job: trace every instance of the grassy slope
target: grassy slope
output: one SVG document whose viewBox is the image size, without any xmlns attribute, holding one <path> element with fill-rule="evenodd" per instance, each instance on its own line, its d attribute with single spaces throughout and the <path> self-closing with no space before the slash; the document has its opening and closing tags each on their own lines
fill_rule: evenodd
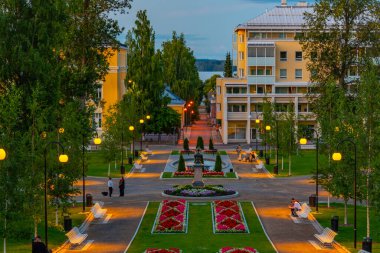
<svg viewBox="0 0 380 253">
<path fill-rule="evenodd" d="M 266 237 L 262 229 L 251 203 L 242 203 L 244 214 L 250 230 L 250 234 L 213 234 L 212 225 L 212 220 L 210 203 L 203 205 L 193 205 L 190 202 L 189 219 L 189 226 L 187 234 L 169 234 L 165 235 L 155 234 L 151 234 L 151 230 L 155 219 L 159 203 L 150 203 L 139 231 L 133 243 L 127 252 L 132 253 L 141 253 L 147 248 L 167 248 L 174 247 L 182 249 L 185 253 L 205 253 L 216 252 L 221 248 L 226 246 L 237 247 L 244 247 L 249 246 L 254 247 L 261 252 L 270 253 L 275 252 Z"/>
<path fill-rule="evenodd" d="M 93 152 L 91 152 L 87 153 L 88 164 L 88 168 L 87 175 L 89 176 L 108 177 L 108 169 L 109 165 L 105 160 L 103 157 L 101 152 L 97 151 Z M 115 170 L 115 166 L 114 162 L 111 162 L 110 175 L 113 179 L 114 178 L 120 177 L 120 163 L 121 162 L 117 161 L 116 168 Z M 124 159 L 124 164 L 126 172 L 127 173 L 129 172 L 132 167 L 132 165 L 128 164 L 128 158 L 125 154 Z"/>
</svg>

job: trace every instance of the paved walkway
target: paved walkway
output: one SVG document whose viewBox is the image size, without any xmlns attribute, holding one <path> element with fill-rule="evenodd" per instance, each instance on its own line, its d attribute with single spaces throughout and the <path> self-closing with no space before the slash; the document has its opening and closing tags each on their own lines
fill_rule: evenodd
<svg viewBox="0 0 380 253">
<path fill-rule="evenodd" d="M 307 241 L 314 239 L 313 234 L 317 233 L 316 229 L 310 224 L 295 224 L 290 218 L 287 206 L 291 197 L 295 197 L 302 201 L 307 201 L 309 195 L 314 192 L 314 183 L 307 177 L 275 178 L 269 178 L 267 174 L 258 172 L 253 168 L 252 164 L 237 161 L 237 156 L 232 150 L 229 154 L 235 169 L 240 175 L 241 180 L 212 179 L 213 184 L 221 184 L 236 189 L 240 194 L 237 200 L 244 200 L 253 201 L 263 222 L 265 229 L 279 252 L 284 253 L 329 252 L 334 253 L 339 251 L 333 249 L 329 250 L 317 250 Z M 164 170 L 167 159 L 173 146 L 151 146 L 154 154 L 143 166 L 147 169 L 143 172 L 132 172 L 126 180 L 126 197 L 118 197 L 117 191 L 112 198 L 102 196 L 100 192 L 106 190 L 106 178 L 87 177 L 87 191 L 93 195 L 95 201 L 104 201 L 104 206 L 112 216 L 108 224 L 90 224 L 87 232 L 90 240 L 94 240 L 93 244 L 87 252 L 96 253 L 120 253 L 124 251 L 134 235 L 148 201 L 158 201 L 162 200 L 161 192 L 172 185 L 190 183 L 192 179 L 175 179 L 159 180 L 160 173 Z M 201 134 L 204 140 L 207 140 L 208 132 L 202 133 L 200 128 L 204 127 L 204 120 L 201 116 L 201 122 L 194 125 L 194 136 Z M 74 252 L 68 250 L 64 250 L 60 252 Z M 113 183 L 117 185 L 118 178 Z"/>
</svg>

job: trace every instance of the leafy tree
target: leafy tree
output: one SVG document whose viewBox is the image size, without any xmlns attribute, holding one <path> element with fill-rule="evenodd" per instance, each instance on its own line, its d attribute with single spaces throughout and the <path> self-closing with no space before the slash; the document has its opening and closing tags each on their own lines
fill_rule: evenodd
<svg viewBox="0 0 380 253">
<path fill-rule="evenodd" d="M 180 172 L 185 171 L 185 162 L 182 154 L 180 154 L 178 165 L 178 167 L 179 168 L 176 170 Z"/>
<path fill-rule="evenodd" d="M 197 149 L 200 148 L 202 150 L 204 150 L 204 145 L 203 138 L 200 136 L 198 136 L 197 141 L 196 147 Z"/>
<path fill-rule="evenodd" d="M 209 143 L 209 150 L 214 150 L 214 147 L 212 138 L 210 138 Z"/>
<path fill-rule="evenodd" d="M 230 52 L 227 52 L 224 66 L 224 77 L 232 77 L 232 64 Z"/>
<path fill-rule="evenodd" d="M 189 149 L 189 142 L 187 138 L 185 138 L 183 144 L 183 146 L 184 150 L 188 151 Z"/>
<path fill-rule="evenodd" d="M 222 170 L 222 165 L 221 156 L 218 154 L 217 154 L 215 162 L 215 171 L 217 172 L 221 172 Z"/>
</svg>

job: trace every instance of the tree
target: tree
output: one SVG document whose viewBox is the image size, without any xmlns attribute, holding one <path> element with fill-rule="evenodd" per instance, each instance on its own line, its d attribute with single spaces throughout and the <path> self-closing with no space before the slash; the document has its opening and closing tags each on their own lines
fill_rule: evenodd
<svg viewBox="0 0 380 253">
<path fill-rule="evenodd" d="M 181 153 L 179 159 L 178 163 L 178 167 L 177 171 L 181 172 L 185 171 L 185 162 L 182 154 Z"/>
<path fill-rule="evenodd" d="M 232 77 L 232 64 L 230 52 L 227 52 L 224 66 L 224 77 Z"/>
<path fill-rule="evenodd" d="M 212 138 L 210 138 L 209 143 L 209 150 L 214 150 L 214 147 Z"/>
<path fill-rule="evenodd" d="M 222 165 L 221 156 L 218 154 L 217 154 L 215 162 L 215 171 L 217 172 L 221 172 L 222 170 Z"/>
<path fill-rule="evenodd" d="M 198 136 L 197 141 L 196 147 L 198 150 L 198 148 L 202 150 L 204 150 L 204 145 L 203 138 L 200 136 Z"/>
<path fill-rule="evenodd" d="M 188 151 L 189 149 L 189 142 L 187 138 L 185 138 L 183 144 L 183 146 L 184 150 Z"/>
</svg>

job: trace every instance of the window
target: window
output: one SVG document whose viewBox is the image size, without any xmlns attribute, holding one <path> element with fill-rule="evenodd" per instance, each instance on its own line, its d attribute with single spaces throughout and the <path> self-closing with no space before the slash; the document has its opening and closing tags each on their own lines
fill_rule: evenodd
<svg viewBox="0 0 380 253">
<path fill-rule="evenodd" d="M 264 69 L 257 69 L 257 75 L 264 75 Z"/>
<path fill-rule="evenodd" d="M 298 61 L 302 61 L 302 51 L 296 51 L 295 54 L 295 60 Z"/>
<path fill-rule="evenodd" d="M 98 88 L 97 91 L 97 99 L 102 99 L 102 88 Z"/>
<path fill-rule="evenodd" d="M 95 124 L 97 128 L 101 128 L 102 126 L 102 114 L 100 113 L 95 113 Z"/>
<path fill-rule="evenodd" d="M 279 38 L 281 39 L 285 39 L 286 35 L 285 37 L 285 33 L 279 33 Z"/>
<path fill-rule="evenodd" d="M 274 57 L 274 48 L 272 47 L 267 47 L 266 50 L 266 57 Z"/>
<path fill-rule="evenodd" d="M 287 78 L 287 69 L 280 69 L 280 78 Z"/>
<path fill-rule="evenodd" d="M 258 47 L 257 50 L 257 57 L 265 57 L 265 48 L 263 47 Z"/>
<path fill-rule="evenodd" d="M 239 123 L 229 122 L 228 125 L 228 139 L 245 139 L 246 137 L 246 124 L 244 123 Z"/>
<path fill-rule="evenodd" d="M 217 95 L 220 95 L 221 93 L 221 87 L 219 86 L 216 87 Z"/>
<path fill-rule="evenodd" d="M 221 105 L 222 104 L 218 103 L 216 105 L 216 111 L 219 112 L 221 111 Z"/>
<path fill-rule="evenodd" d="M 264 86 L 258 86 L 257 89 L 257 93 L 262 94 L 264 93 Z"/>
<path fill-rule="evenodd" d="M 239 70 L 239 75 L 240 77 L 244 77 L 244 70 L 245 69 L 241 68 Z"/>
<path fill-rule="evenodd" d="M 278 94 L 287 94 L 288 92 L 288 87 L 276 87 L 275 89 L 275 93 Z"/>
<path fill-rule="evenodd" d="M 298 40 L 304 37 L 305 36 L 304 33 L 300 32 L 296 32 L 295 36 L 295 40 Z"/>
<path fill-rule="evenodd" d="M 281 51 L 280 54 L 280 61 L 287 61 L 287 51 Z"/>
<path fill-rule="evenodd" d="M 248 57 L 256 57 L 256 48 L 252 47 L 248 47 Z"/>
<path fill-rule="evenodd" d="M 256 69 L 251 69 L 251 75 L 256 75 Z"/>
<path fill-rule="evenodd" d="M 296 69 L 295 72 L 295 78 L 298 79 L 302 79 L 302 69 Z"/>
<path fill-rule="evenodd" d="M 273 75 L 271 73 L 271 69 L 266 69 L 266 75 Z"/>
<path fill-rule="evenodd" d="M 244 52 L 243 51 L 239 51 L 239 60 L 244 60 Z"/>
<path fill-rule="evenodd" d="M 239 41 L 240 43 L 244 42 L 244 35 L 243 34 L 239 34 Z"/>
<path fill-rule="evenodd" d="M 247 109 L 245 104 L 229 104 L 228 107 L 228 112 L 246 112 L 246 108 Z"/>
</svg>

